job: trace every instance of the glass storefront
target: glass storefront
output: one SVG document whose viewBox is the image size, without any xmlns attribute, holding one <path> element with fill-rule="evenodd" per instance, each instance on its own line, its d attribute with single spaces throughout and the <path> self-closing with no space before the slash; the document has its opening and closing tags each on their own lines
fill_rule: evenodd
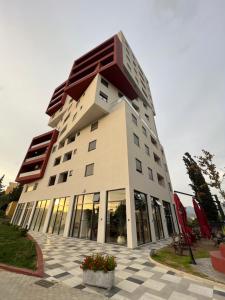
<svg viewBox="0 0 225 300">
<path fill-rule="evenodd" d="M 33 217 L 31 224 L 30 229 L 36 231 L 41 231 L 43 228 L 44 223 L 47 213 L 50 202 L 50 200 L 41 200 L 36 203 L 36 205 Z"/>
<path fill-rule="evenodd" d="M 62 198 L 58 198 L 54 199 L 54 203 L 52 211 L 48 228 L 48 233 L 50 233 L 63 234 L 65 226 L 66 218 L 69 206 L 70 197 L 64 197 Z"/>
<path fill-rule="evenodd" d="M 13 218 L 12 224 L 17 225 L 18 225 L 19 221 L 25 205 L 25 203 L 21 203 L 17 205 L 16 211 Z"/>
<path fill-rule="evenodd" d="M 126 215 L 126 200 L 125 189 L 122 189 L 118 190 L 108 191 L 107 196 L 107 203 L 106 224 L 106 242 L 111 243 L 115 243 L 123 245 L 127 245 L 127 236 Z"/>
<path fill-rule="evenodd" d="M 164 234 L 161 215 L 160 209 L 160 205 L 161 207 L 162 205 L 158 199 L 153 197 L 152 198 L 152 209 L 153 219 L 155 231 L 156 239 L 158 240 L 164 238 Z"/>
<path fill-rule="evenodd" d="M 163 204 L 165 215 L 167 226 L 169 236 L 172 236 L 175 232 L 174 224 L 172 215 L 171 206 L 169 202 L 165 201 L 163 201 Z"/>
<path fill-rule="evenodd" d="M 75 196 L 75 200 L 74 201 L 72 219 L 70 229 L 70 236 L 78 238 L 93 240 L 97 241 L 98 223 L 99 211 L 100 193 L 95 193 L 91 194 L 84 194 Z"/>
<path fill-rule="evenodd" d="M 28 223 L 31 213 L 34 203 L 35 202 L 31 202 L 27 203 L 23 217 L 21 223 L 21 227 L 23 228 L 27 228 L 28 230 Z"/>
<path fill-rule="evenodd" d="M 135 210 L 136 220 L 137 240 L 138 245 L 149 243 L 151 240 L 151 235 L 148 210 L 147 198 L 146 194 L 136 191 L 134 191 Z"/>
</svg>

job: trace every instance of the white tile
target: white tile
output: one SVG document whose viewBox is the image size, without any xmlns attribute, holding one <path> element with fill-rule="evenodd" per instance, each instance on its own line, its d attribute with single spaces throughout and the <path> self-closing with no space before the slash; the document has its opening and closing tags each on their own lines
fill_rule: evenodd
<svg viewBox="0 0 225 300">
<path fill-rule="evenodd" d="M 116 277 L 118 277 L 124 279 L 125 279 L 131 276 L 131 273 L 121 270 L 119 270 L 115 272 Z"/>
<path fill-rule="evenodd" d="M 116 268 L 116 270 L 124 270 L 127 266 L 128 265 L 118 264 Z"/>
<path fill-rule="evenodd" d="M 213 289 L 211 288 L 206 287 L 196 284 L 190 284 L 188 288 L 188 291 L 201 295 L 207 297 L 212 298 L 213 296 Z"/>
<path fill-rule="evenodd" d="M 129 267 L 135 268 L 140 270 L 146 267 L 147 266 L 139 264 L 133 263 L 135 264 L 131 264 Z"/>
<path fill-rule="evenodd" d="M 115 300 L 130 300 L 128 298 L 121 295 L 117 293 L 118 294 L 113 295 L 110 299 Z"/>
<path fill-rule="evenodd" d="M 136 271 L 135 275 L 140 276 L 145 278 L 149 278 L 153 276 L 154 274 L 154 273 L 143 270 L 141 270 L 137 272 Z"/>
<path fill-rule="evenodd" d="M 135 258 L 135 263 L 141 263 L 141 264 L 146 262 L 146 259 L 141 258 L 137 258 L 136 260 Z"/>
<path fill-rule="evenodd" d="M 163 298 L 147 293 L 143 294 L 138 300 L 165 300 L 165 298 Z"/>
<path fill-rule="evenodd" d="M 169 300 L 197 300 L 197 298 L 186 294 L 181 293 L 174 291 L 168 299 Z"/>
<path fill-rule="evenodd" d="M 118 259 L 118 263 L 127 264 L 127 265 L 131 263 L 131 261 L 127 259 L 123 258 L 122 259 Z"/>
<path fill-rule="evenodd" d="M 82 284 L 82 282 L 83 282 L 81 278 L 75 277 L 71 278 L 69 278 L 63 281 L 63 283 L 71 287 L 73 287 L 77 285 Z"/>
<path fill-rule="evenodd" d="M 161 278 L 161 279 L 171 282 L 176 283 L 180 283 L 180 282 L 182 278 L 179 277 L 175 275 L 168 274 L 164 274 Z"/>
<path fill-rule="evenodd" d="M 166 285 L 166 284 L 159 281 L 154 280 L 150 279 L 149 279 L 142 284 L 147 287 L 157 291 L 161 291 Z"/>
<path fill-rule="evenodd" d="M 60 274 L 66 271 L 60 268 L 55 268 L 57 269 L 51 269 L 47 270 L 47 274 L 53 276 L 58 275 L 56 274 Z"/>
<path fill-rule="evenodd" d="M 152 271 L 163 273 L 166 273 L 168 270 L 168 268 L 161 267 L 157 266 L 156 266 L 152 268 Z"/>
<path fill-rule="evenodd" d="M 134 292 L 140 285 L 137 284 L 127 280 L 125 280 L 121 281 L 118 285 L 117 283 L 117 287 L 118 287 L 130 293 Z"/>
</svg>

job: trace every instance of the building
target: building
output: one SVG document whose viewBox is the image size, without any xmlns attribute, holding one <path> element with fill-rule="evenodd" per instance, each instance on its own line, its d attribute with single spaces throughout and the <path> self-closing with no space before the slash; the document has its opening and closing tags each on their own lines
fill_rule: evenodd
<svg viewBox="0 0 225 300">
<path fill-rule="evenodd" d="M 5 194 L 8 194 L 12 192 L 18 185 L 18 183 L 14 182 L 9 182 L 9 184 L 6 189 L 5 192 Z"/>
<path fill-rule="evenodd" d="M 165 238 L 177 231 L 177 224 L 172 201 L 172 189 L 164 151 L 158 137 L 155 121 L 155 112 L 148 81 L 121 31 L 74 62 L 68 79 L 55 89 L 46 112 L 50 117 L 48 124 L 53 130 L 33 138 L 16 179 L 20 183 L 25 185 L 15 213 L 11 222 L 33 230 L 92 240 L 96 240 L 101 243 L 117 243 L 126 245 L 131 248 L 147 243 Z"/>
</svg>

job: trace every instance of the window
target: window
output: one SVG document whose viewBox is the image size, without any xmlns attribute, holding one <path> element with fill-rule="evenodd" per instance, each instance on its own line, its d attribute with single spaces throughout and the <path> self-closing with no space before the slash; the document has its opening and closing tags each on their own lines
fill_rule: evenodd
<svg viewBox="0 0 225 300">
<path fill-rule="evenodd" d="M 168 182 L 169 189 L 172 193 L 172 187 L 170 182 Z"/>
<path fill-rule="evenodd" d="M 73 99 L 72 97 L 69 102 L 70 103 L 72 103 Z"/>
<path fill-rule="evenodd" d="M 131 71 L 131 67 L 128 63 L 126 64 L 130 71 Z"/>
<path fill-rule="evenodd" d="M 26 186 L 25 191 L 26 192 L 28 192 L 33 191 L 37 189 L 38 183 L 33 183 L 35 184 L 28 185 Z"/>
<path fill-rule="evenodd" d="M 73 117 L 73 121 L 74 121 L 77 115 L 77 112 L 76 112 Z"/>
<path fill-rule="evenodd" d="M 157 173 L 157 178 L 159 185 L 164 186 L 165 186 L 165 184 L 164 177 Z"/>
<path fill-rule="evenodd" d="M 146 144 L 145 147 L 145 152 L 149 157 L 150 155 L 150 151 L 148 146 Z"/>
<path fill-rule="evenodd" d="M 93 131 L 97 129 L 98 127 L 98 121 L 96 121 L 96 122 L 91 124 L 91 131 Z"/>
<path fill-rule="evenodd" d="M 67 142 L 67 144 L 69 144 L 75 141 L 75 134 L 73 134 L 69 136 Z"/>
<path fill-rule="evenodd" d="M 119 98 L 123 97 L 123 94 L 120 92 L 118 92 L 118 96 Z"/>
<path fill-rule="evenodd" d="M 153 177 L 153 173 L 152 169 L 148 167 L 148 176 L 150 180 L 154 180 Z"/>
<path fill-rule="evenodd" d="M 80 132 L 76 132 L 78 133 L 75 135 L 79 136 L 80 134 Z"/>
<path fill-rule="evenodd" d="M 56 158 L 55 157 L 54 166 L 59 165 L 61 160 L 61 156 L 60 156 Z"/>
<path fill-rule="evenodd" d="M 146 109 L 147 109 L 147 105 L 144 101 L 143 103 L 143 107 Z"/>
<path fill-rule="evenodd" d="M 146 118 L 149 122 L 149 117 L 146 113 L 145 116 Z"/>
<path fill-rule="evenodd" d="M 70 170 L 69 172 L 69 176 L 72 176 L 73 172 L 73 170 Z"/>
<path fill-rule="evenodd" d="M 77 153 L 77 149 L 73 149 L 75 150 L 73 151 L 74 155 Z"/>
<path fill-rule="evenodd" d="M 151 141 L 154 146 L 157 147 L 157 142 L 151 135 Z"/>
<path fill-rule="evenodd" d="M 92 150 L 96 149 L 96 140 L 89 142 L 88 149 L 88 151 L 92 151 Z"/>
<path fill-rule="evenodd" d="M 135 109 L 138 113 L 140 109 L 139 108 L 136 104 L 132 102 L 132 105 L 134 109 Z"/>
<path fill-rule="evenodd" d="M 130 62 L 131 62 L 131 61 L 128 55 L 126 55 L 127 60 Z"/>
<path fill-rule="evenodd" d="M 52 152 L 53 153 L 54 153 L 57 147 L 56 144 L 54 147 L 53 145 Z"/>
<path fill-rule="evenodd" d="M 154 153 L 153 155 L 154 157 L 155 162 L 160 165 L 161 165 L 161 160 L 159 156 Z"/>
<path fill-rule="evenodd" d="M 145 136 L 147 136 L 147 132 L 145 127 L 142 126 L 142 131 Z"/>
<path fill-rule="evenodd" d="M 132 119 L 133 123 L 137 126 L 137 119 L 132 113 Z"/>
<path fill-rule="evenodd" d="M 87 165 L 86 164 L 85 173 L 85 177 L 90 176 L 94 174 L 94 163 L 91 164 Z"/>
<path fill-rule="evenodd" d="M 164 167 L 166 171 L 167 172 L 168 172 L 168 168 L 166 163 L 164 163 Z"/>
<path fill-rule="evenodd" d="M 139 137 L 135 134 L 133 134 L 134 144 L 136 144 L 139 148 L 140 144 L 139 141 Z"/>
<path fill-rule="evenodd" d="M 61 141 L 59 144 L 58 149 L 62 148 L 63 146 L 64 148 L 65 142 L 66 141 Z"/>
<path fill-rule="evenodd" d="M 108 83 L 105 79 L 101 78 L 101 83 L 108 88 Z"/>
<path fill-rule="evenodd" d="M 70 115 L 70 112 L 66 117 L 63 122 L 64 123 L 69 119 Z"/>
<path fill-rule="evenodd" d="M 51 186 L 55 184 L 56 179 L 56 175 L 52 176 L 49 178 L 49 181 L 48 186 Z"/>
<path fill-rule="evenodd" d="M 100 95 L 100 99 L 106 102 L 108 102 L 108 97 L 105 93 L 104 94 L 101 90 L 99 94 Z"/>
<path fill-rule="evenodd" d="M 59 174 L 58 184 L 59 183 L 66 182 L 67 180 L 68 174 L 68 170 L 67 172 L 63 172 Z"/>
<path fill-rule="evenodd" d="M 142 164 L 140 160 L 136 159 L 136 171 L 140 172 L 141 174 L 142 172 Z"/>
<path fill-rule="evenodd" d="M 71 160 L 72 156 L 72 151 L 68 152 L 64 154 L 63 162 L 70 160 Z"/>
<path fill-rule="evenodd" d="M 67 128 L 67 124 L 62 130 L 59 135 L 61 136 L 66 130 Z"/>
</svg>

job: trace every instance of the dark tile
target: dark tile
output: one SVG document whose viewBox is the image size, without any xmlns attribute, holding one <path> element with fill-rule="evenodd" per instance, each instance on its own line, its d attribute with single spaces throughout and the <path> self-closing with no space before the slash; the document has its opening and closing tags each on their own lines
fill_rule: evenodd
<svg viewBox="0 0 225 300">
<path fill-rule="evenodd" d="M 85 288 L 85 286 L 81 284 L 78 285 L 73 288 L 76 288 L 81 290 Z"/>
<path fill-rule="evenodd" d="M 136 272 L 140 271 L 140 270 L 135 268 L 129 267 L 125 268 L 126 271 L 126 269 L 129 270 Z"/>
<path fill-rule="evenodd" d="M 132 260 L 138 259 L 135 257 L 130 257 L 127 259 Z"/>
<path fill-rule="evenodd" d="M 51 276 L 46 273 L 45 272 L 43 277 L 46 278 L 50 277 Z"/>
<path fill-rule="evenodd" d="M 177 274 L 174 272 L 169 270 L 167 273 L 168 274 L 173 275 Z"/>
<path fill-rule="evenodd" d="M 56 278 L 60 278 L 68 275 L 72 275 L 68 272 L 64 272 L 59 274 L 58 274 L 52 277 Z"/>
<path fill-rule="evenodd" d="M 64 267 L 60 264 L 56 263 L 55 264 L 47 265 L 48 270 L 49 269 L 61 268 Z"/>
<path fill-rule="evenodd" d="M 53 260 L 55 258 L 47 258 L 43 260 L 47 261 L 45 262 Z"/>
<path fill-rule="evenodd" d="M 213 294 L 220 295 L 220 296 L 224 296 L 225 298 L 225 292 L 217 290 L 213 290 Z"/>
<path fill-rule="evenodd" d="M 127 279 L 126 277 L 126 280 L 136 283 L 140 285 L 145 282 L 143 281 L 132 277 L 128 277 Z"/>
<path fill-rule="evenodd" d="M 52 287 L 54 284 L 55 283 L 48 281 L 44 280 L 40 280 L 36 282 L 35 283 L 35 284 L 46 288 Z"/>
<path fill-rule="evenodd" d="M 146 262 L 141 265 L 144 265 L 150 267 L 154 267 L 155 265 L 155 264 L 148 262 Z"/>
<path fill-rule="evenodd" d="M 108 291 L 107 292 L 107 297 L 111 298 L 113 296 L 121 290 L 120 288 L 113 286 L 115 287 L 111 287 L 113 288 Z"/>
</svg>

